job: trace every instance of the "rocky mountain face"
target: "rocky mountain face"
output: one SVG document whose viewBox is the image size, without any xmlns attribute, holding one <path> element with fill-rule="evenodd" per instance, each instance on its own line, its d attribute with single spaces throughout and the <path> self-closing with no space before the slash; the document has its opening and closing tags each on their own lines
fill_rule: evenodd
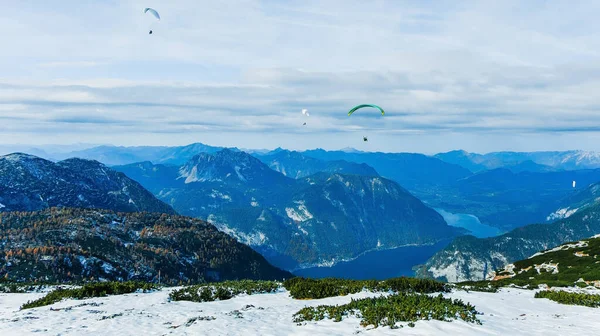
<svg viewBox="0 0 600 336">
<path fill-rule="evenodd" d="M 13 211 L 28 211 L 39 210 L 51 207 L 72 207 L 106 209 L 125 212 L 144 211 L 174 214 L 174 210 L 168 205 L 158 199 L 138 183 L 122 173 L 117 172 L 96 161 L 77 159 L 69 159 L 56 163 L 30 155 L 19 153 L 0 156 L 0 212 Z"/>
<path fill-rule="evenodd" d="M 168 284 L 195 283 L 206 281 L 241 279 L 275 279 L 290 278 L 291 274 L 272 266 L 258 253 L 218 230 L 212 225 L 203 221 L 182 216 L 143 212 L 131 213 L 116 213 L 111 211 L 65 208 L 51 208 L 32 212 L 12 212 L 0 214 L 0 277 L 15 281 L 44 281 L 57 282 L 103 280 L 140 280 L 158 282 L 160 273 L 160 282 Z"/>
<path fill-rule="evenodd" d="M 418 269 L 417 276 L 434 278 L 454 282 L 470 280 L 482 280 L 493 277 L 495 272 L 516 261 L 528 258 L 537 252 L 557 246 L 567 242 L 583 239 L 600 233 L 600 203 L 594 203 L 568 217 L 549 224 L 534 224 L 521 227 L 503 235 L 490 238 L 481 239 L 470 236 L 463 236 L 457 238 L 443 250 L 437 253 Z"/>
<path fill-rule="evenodd" d="M 326 161 L 306 156 L 301 153 L 295 151 L 281 150 L 277 150 L 265 155 L 254 155 L 258 158 L 272 169 L 281 173 L 286 176 L 297 179 L 309 176 L 321 172 L 335 173 L 356 175 L 375 176 L 379 175 L 374 169 L 366 164 L 350 162 L 343 160 Z"/>
<path fill-rule="evenodd" d="M 274 264 L 288 269 L 352 258 L 368 250 L 390 248 L 413 244 L 431 244 L 457 235 L 460 231 L 449 226 L 438 213 L 426 206 L 395 182 L 376 176 L 369 176 L 321 173 L 298 179 L 287 177 L 246 153 L 224 150 L 213 154 L 200 154 L 179 168 L 177 176 L 163 166 L 133 165 L 114 167 L 145 184 L 147 180 L 138 177 L 165 171 L 163 175 L 153 181 L 166 181 L 161 188 L 154 184 L 148 187 L 161 199 L 172 206 L 181 214 L 206 219 L 222 230 L 260 251 Z"/>
<path fill-rule="evenodd" d="M 197 182 L 201 182 L 224 183 L 230 185 L 243 185 L 244 187 L 261 188 L 265 188 L 290 183 L 290 179 L 279 173 L 271 169 L 256 158 L 244 152 L 236 152 L 225 148 L 216 155 L 204 153 L 195 156 L 179 169 L 179 178 L 183 179 L 186 184 Z"/>
</svg>

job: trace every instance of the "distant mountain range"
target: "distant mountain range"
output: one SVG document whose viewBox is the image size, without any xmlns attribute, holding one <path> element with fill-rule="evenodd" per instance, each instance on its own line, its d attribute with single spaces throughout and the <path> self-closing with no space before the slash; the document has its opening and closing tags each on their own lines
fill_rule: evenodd
<svg viewBox="0 0 600 336">
<path fill-rule="evenodd" d="M 480 154 L 456 151 L 429 156 L 411 153 L 362 152 L 355 150 L 327 151 L 320 149 L 299 152 L 282 149 L 251 151 L 252 155 L 235 148 L 227 149 L 197 143 L 186 146 L 170 147 L 145 146 L 141 147 L 100 146 L 73 152 L 53 154 L 55 160 L 73 156 L 84 157 L 53 162 L 29 155 L 16 153 L 0 157 L 0 212 L 41 210 L 52 206 L 105 209 L 127 212 L 140 211 L 174 213 L 205 219 L 265 255 L 271 263 L 289 270 L 318 265 L 330 265 L 342 260 L 350 260 L 367 251 L 389 249 L 407 245 L 436 244 L 465 232 L 449 226 L 433 208 L 448 212 L 476 215 L 483 224 L 494 226 L 507 234 L 490 240 L 461 237 L 428 261 L 429 268 L 421 268 L 422 275 L 464 279 L 475 278 L 546 246 L 563 243 L 563 239 L 579 239 L 593 231 L 593 227 L 584 228 L 574 219 L 593 210 L 600 195 L 600 157 L 595 153 L 582 151 L 521 153 L 507 152 Z M 576 226 L 569 235 L 551 237 L 542 229 L 539 237 L 528 227 L 524 229 L 528 236 L 516 246 L 496 240 L 502 237 L 516 242 L 515 228 L 532 223 L 548 223 L 556 220 L 555 226 L 566 221 Z M 446 260 L 457 251 L 461 251 L 457 258 Z"/>
<path fill-rule="evenodd" d="M 179 165 L 185 163 L 194 156 L 201 152 L 213 153 L 222 149 L 221 147 L 215 147 L 206 145 L 199 143 L 196 143 L 184 146 L 137 146 L 133 147 L 111 146 L 100 146 L 71 152 L 58 154 L 53 154 L 53 159 L 63 159 L 73 157 L 96 160 L 110 166 L 115 165 L 121 165 L 145 161 L 149 161 L 156 163 Z"/>
<path fill-rule="evenodd" d="M 572 187 L 572 181 L 576 180 L 579 189 L 584 188 L 590 184 L 600 181 L 600 169 L 590 169 L 571 171 L 544 169 L 531 161 L 513 162 L 509 167 L 486 170 L 473 174 L 464 167 L 459 166 L 460 162 L 446 163 L 438 159 L 419 154 L 395 153 L 375 153 L 314 150 L 302 152 L 303 155 L 324 160 L 342 160 L 365 164 L 373 167 L 382 176 L 397 182 L 431 207 L 438 208 L 455 213 L 465 213 L 477 216 L 482 223 L 493 226 L 505 231 L 528 224 L 545 221 L 550 213 L 558 208 L 563 199 L 575 193 L 578 189 Z M 526 170 L 529 166 L 537 167 L 532 171 Z"/>
<path fill-rule="evenodd" d="M 593 169 L 600 168 L 600 153 L 595 152 L 575 150 L 567 151 L 514 152 L 495 152 L 484 154 L 471 153 L 459 150 L 449 152 L 436 154 L 435 157 L 449 163 L 457 164 L 474 172 L 498 168 L 507 168 L 516 172 L 525 170 L 532 171 L 568 170 L 587 169 Z"/>
<path fill-rule="evenodd" d="M 15 281 L 60 282 L 102 280 L 144 280 L 174 285 L 209 281 L 241 279 L 275 279 L 290 278 L 291 274 L 271 266 L 261 255 L 203 221 L 182 216 L 143 212 L 118 214 L 112 211 L 65 208 L 52 208 L 33 212 L 11 212 L 2 214 L 0 225 L 0 240 L 2 244 L 0 251 L 0 278 Z"/>
<path fill-rule="evenodd" d="M 162 200 L 171 205 L 181 214 L 206 219 L 221 229 L 260 251 L 275 265 L 289 269 L 353 258 L 366 251 L 409 245 L 431 244 L 460 234 L 459 229 L 448 226 L 439 214 L 425 205 L 397 183 L 373 174 L 373 169 L 367 166 L 339 162 L 332 167 L 328 162 L 292 153 L 277 154 L 287 158 L 290 154 L 295 158 L 294 162 L 306 160 L 325 170 L 303 178 L 294 179 L 270 168 L 265 163 L 246 153 L 225 149 L 213 154 L 201 153 L 180 167 L 156 165 L 147 162 L 113 167 L 144 185 Z M 338 167 L 370 175 L 364 175 L 335 173 Z M 272 163 L 273 156 L 267 156 L 265 160 Z M 293 175 L 298 176 L 299 169 L 295 169 Z"/>
<path fill-rule="evenodd" d="M 599 185 L 593 184 L 585 190 L 573 196 L 572 200 L 578 203 L 566 207 L 570 209 L 578 208 L 578 210 L 553 223 L 547 224 L 533 224 L 518 228 L 500 236 L 482 239 L 471 236 L 458 237 L 444 249 L 437 253 L 419 268 L 418 275 L 424 277 L 430 277 L 454 282 L 470 280 L 482 280 L 493 275 L 497 271 L 516 261 L 527 258 L 537 252 L 551 248 L 567 242 L 583 239 L 600 233 L 600 203 L 597 197 Z"/>
<path fill-rule="evenodd" d="M 468 177 L 473 174 L 469 170 L 458 165 L 450 164 L 436 158 L 421 154 L 407 153 L 356 152 L 334 151 L 327 151 L 318 149 L 301 152 L 303 155 L 319 159 L 325 161 L 331 161 L 342 160 L 346 161 L 366 164 L 372 167 L 383 177 L 397 182 L 404 187 L 412 192 L 420 193 L 424 193 L 436 187 L 449 185 L 462 178 Z"/>
<path fill-rule="evenodd" d="M 170 206 L 159 200 L 138 183 L 96 161 L 77 159 L 69 159 L 55 163 L 35 156 L 19 153 L 0 156 L 0 212 L 41 210 L 50 207 L 71 207 L 105 209 L 127 212 L 144 211 L 174 214 L 175 212 Z"/>
<path fill-rule="evenodd" d="M 194 143 L 183 146 L 132 146 L 128 147 L 107 145 L 95 146 L 81 144 L 68 146 L 50 146 L 0 145 L 0 154 L 9 153 L 17 151 L 30 153 L 47 159 L 58 160 L 74 157 L 96 160 L 109 165 L 122 165 L 145 161 L 156 163 L 181 165 L 200 152 L 213 153 L 224 148 L 198 143 Z M 493 152 L 485 154 L 472 153 L 462 150 L 455 150 L 450 152 L 440 153 L 430 157 L 438 159 L 447 163 L 458 165 L 472 172 L 501 168 L 507 168 L 514 172 L 528 171 L 537 172 L 561 170 L 593 169 L 600 168 L 600 153 L 596 152 L 576 150 L 564 151 L 512 152 Z M 306 151 L 302 154 L 328 160 L 335 160 L 342 159 L 348 161 L 356 162 L 351 156 L 341 157 L 342 153 L 355 154 L 354 158 L 360 158 L 364 161 L 374 157 L 408 157 L 412 155 L 425 156 L 421 154 L 401 153 L 384 153 L 364 152 L 351 148 L 347 148 L 340 150 L 328 151 L 320 149 Z M 242 149 L 248 153 L 259 156 L 276 153 L 280 148 L 273 150 Z M 390 178 L 389 174 L 370 162 L 366 163 L 373 167 L 382 175 Z"/>
<path fill-rule="evenodd" d="M 366 176 L 379 176 L 376 170 L 367 164 L 351 162 L 343 160 L 326 161 L 307 156 L 295 151 L 281 150 L 276 150 L 265 155 L 256 154 L 252 154 L 272 169 L 281 173 L 286 176 L 296 179 L 309 176 L 319 172 L 361 175 Z"/>
<path fill-rule="evenodd" d="M 578 189 L 600 180 L 600 176 L 595 169 L 600 166 L 599 156 L 592 152 L 577 151 L 557 152 L 533 152 L 529 153 L 503 152 L 480 154 L 456 151 L 429 156 L 410 153 L 395 153 L 363 152 L 352 149 L 329 151 L 320 149 L 296 152 L 278 148 L 272 151 L 256 150 L 249 152 L 272 169 L 296 180 L 318 172 L 379 176 L 395 181 L 431 207 L 443 209 L 450 212 L 476 215 L 483 224 L 493 226 L 505 231 L 534 222 L 543 222 L 561 203 L 563 198 L 568 197 L 574 192 L 571 186 L 572 180 L 577 180 Z M 101 146 L 61 155 L 66 156 L 70 155 L 96 159 L 110 165 L 119 165 L 143 162 L 162 166 L 154 168 L 166 171 L 170 165 L 177 168 L 186 163 L 195 155 L 202 153 L 215 153 L 223 148 L 196 143 L 187 146 L 167 147 L 148 146 L 142 147 L 127 147 Z M 150 189 L 154 188 L 152 179 L 158 175 L 148 172 L 143 185 Z M 570 168 L 585 169 L 581 174 L 572 172 Z M 156 187 L 163 188 L 164 184 L 160 182 Z M 171 173 L 178 175 L 178 169 Z"/>
</svg>

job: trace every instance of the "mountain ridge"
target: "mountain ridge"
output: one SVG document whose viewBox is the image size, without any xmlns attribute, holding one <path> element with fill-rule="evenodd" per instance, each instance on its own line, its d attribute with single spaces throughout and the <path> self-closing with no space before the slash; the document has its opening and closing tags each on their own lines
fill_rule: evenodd
<svg viewBox="0 0 600 336">
<path fill-rule="evenodd" d="M 176 213 L 171 207 L 159 200 L 137 182 L 128 178 L 125 174 L 112 170 L 100 162 L 75 158 L 64 160 L 56 163 L 31 155 L 19 153 L 0 156 L 0 205 L 0 211 L 25 211 L 38 210 L 55 206 L 94 208 L 100 208 L 121 211 L 148 211 L 170 213 Z"/>
</svg>

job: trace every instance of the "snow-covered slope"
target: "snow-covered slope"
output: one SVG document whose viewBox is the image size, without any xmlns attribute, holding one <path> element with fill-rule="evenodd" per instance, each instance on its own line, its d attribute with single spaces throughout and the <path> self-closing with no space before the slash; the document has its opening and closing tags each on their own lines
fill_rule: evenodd
<svg viewBox="0 0 600 336">
<path fill-rule="evenodd" d="M 472 303 L 482 315 L 478 316 L 483 325 L 478 325 L 458 320 L 453 322 L 431 321 L 418 321 L 413 329 L 405 323 L 402 329 L 392 329 L 388 327 L 362 328 L 357 317 L 345 318 L 340 322 L 326 320 L 299 325 L 293 322 L 293 314 L 305 306 L 344 304 L 351 300 L 376 295 L 366 292 L 339 297 L 316 300 L 293 300 L 285 290 L 278 293 L 236 297 L 230 300 L 202 303 L 168 301 L 169 288 L 153 293 L 140 293 L 81 300 L 67 300 L 48 306 L 20 311 L 19 307 L 24 303 L 45 295 L 40 293 L 24 294 L 0 294 L 0 335 L 212 335 L 311 335 L 477 335 L 593 335 L 600 327 L 597 308 L 562 305 L 546 299 L 534 299 L 534 291 L 515 289 L 502 289 L 499 293 L 463 292 L 454 292 L 445 296 Z"/>
</svg>

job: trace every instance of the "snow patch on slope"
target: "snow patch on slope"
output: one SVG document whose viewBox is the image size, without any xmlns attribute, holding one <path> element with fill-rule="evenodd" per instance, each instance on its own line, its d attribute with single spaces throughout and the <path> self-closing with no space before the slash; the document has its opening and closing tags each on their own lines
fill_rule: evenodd
<svg viewBox="0 0 600 336">
<path fill-rule="evenodd" d="M 537 256 L 543 255 L 547 253 L 570 249 L 587 247 L 589 242 L 585 241 L 580 241 L 576 243 L 565 244 L 545 251 L 539 252 L 536 253 L 529 258 L 530 259 Z"/>
<path fill-rule="evenodd" d="M 219 191 L 213 189 L 211 193 L 211 194 L 208 195 L 212 198 L 217 198 L 229 201 L 231 201 L 231 197 L 230 196 Z"/>
<path fill-rule="evenodd" d="M 235 166 L 234 169 L 238 177 L 241 181 L 246 181 L 245 177 L 240 173 L 240 169 L 242 169 L 238 166 Z"/>
<path fill-rule="evenodd" d="M 579 210 L 578 208 L 572 209 L 566 208 L 562 208 L 547 216 L 546 220 L 549 221 L 553 221 L 555 220 L 567 218 L 574 214 L 575 212 Z"/>
<path fill-rule="evenodd" d="M 257 219 L 257 221 L 266 221 L 265 212 L 264 210 L 263 210 L 260 215 Z"/>
<path fill-rule="evenodd" d="M 268 239 L 265 234 L 259 231 L 248 233 L 240 232 L 234 228 L 230 228 L 227 224 L 219 221 L 215 215 L 211 214 L 207 218 L 207 222 L 212 224 L 219 230 L 233 237 L 240 242 L 247 245 L 254 246 L 258 246 L 267 244 Z"/>
<path fill-rule="evenodd" d="M 286 213 L 289 218 L 295 221 L 305 221 L 313 218 L 313 216 L 308 210 L 304 203 L 304 201 L 295 201 L 299 205 L 295 208 L 293 208 L 289 207 L 285 208 Z"/>
</svg>

